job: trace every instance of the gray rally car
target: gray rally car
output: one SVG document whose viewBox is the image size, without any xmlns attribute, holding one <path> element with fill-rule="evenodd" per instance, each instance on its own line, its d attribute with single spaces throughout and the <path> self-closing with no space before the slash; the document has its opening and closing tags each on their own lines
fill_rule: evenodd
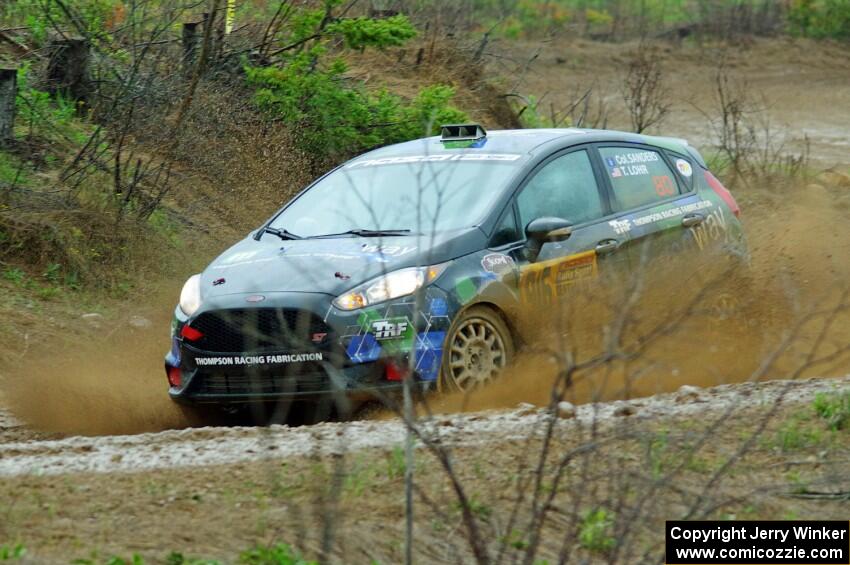
<svg viewBox="0 0 850 565">
<path fill-rule="evenodd" d="M 700 154 L 682 140 L 610 131 L 578 129 L 547 129 L 486 132 L 477 124 L 443 126 L 442 135 L 380 148 L 348 161 L 312 183 L 263 224 L 186 282 L 173 318 L 172 346 L 164 361 L 171 398 L 182 403 L 238 404 L 301 398 L 305 399 L 378 397 L 397 389 L 408 375 L 422 388 L 466 390 L 491 380 L 512 358 L 519 339 L 514 321 L 527 305 L 554 303 L 580 281 L 593 279 L 608 269 L 634 267 L 636 244 L 651 240 L 658 249 L 697 254 L 712 251 L 740 253 L 744 245 L 736 201 L 707 168 Z"/>
</svg>

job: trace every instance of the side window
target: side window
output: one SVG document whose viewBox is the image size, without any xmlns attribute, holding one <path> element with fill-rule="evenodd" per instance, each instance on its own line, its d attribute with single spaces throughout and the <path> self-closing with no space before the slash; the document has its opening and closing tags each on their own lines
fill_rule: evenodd
<svg viewBox="0 0 850 565">
<path fill-rule="evenodd" d="M 521 228 L 524 229 L 530 221 L 540 217 L 550 216 L 563 218 L 577 224 L 598 218 L 604 215 L 596 180 L 587 151 L 583 150 L 566 154 L 556 158 L 541 168 L 524 188 L 517 198 Z"/>
<path fill-rule="evenodd" d="M 504 214 L 491 238 L 490 247 L 497 247 L 521 240 L 522 239 L 517 228 L 513 205 L 510 205 Z"/>
<path fill-rule="evenodd" d="M 614 192 L 615 206 L 619 211 L 638 207 L 668 198 L 680 193 L 673 173 L 661 156 L 659 152 L 640 148 L 618 147 L 609 147 L 599 149 Z"/>
</svg>

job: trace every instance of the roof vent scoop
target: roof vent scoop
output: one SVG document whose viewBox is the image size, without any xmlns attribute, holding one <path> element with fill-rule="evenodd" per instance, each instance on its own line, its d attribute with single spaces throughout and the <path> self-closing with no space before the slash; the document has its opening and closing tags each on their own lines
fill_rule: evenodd
<svg viewBox="0 0 850 565">
<path fill-rule="evenodd" d="M 481 139 L 486 137 L 486 131 L 480 124 L 448 124 L 441 126 L 441 141 L 472 141 Z"/>
</svg>

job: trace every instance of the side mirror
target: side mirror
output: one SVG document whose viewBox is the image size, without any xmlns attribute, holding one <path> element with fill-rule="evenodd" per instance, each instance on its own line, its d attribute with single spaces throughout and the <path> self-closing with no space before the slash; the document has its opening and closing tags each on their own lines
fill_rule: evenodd
<svg viewBox="0 0 850 565">
<path fill-rule="evenodd" d="M 525 231 L 528 240 L 526 246 L 525 255 L 528 260 L 532 262 L 536 261 L 539 254 L 544 243 L 554 241 L 562 241 L 570 237 L 572 233 L 572 222 L 563 218 L 551 217 L 542 217 L 531 221 L 526 227 Z"/>
<path fill-rule="evenodd" d="M 571 236 L 573 223 L 563 218 L 551 217 L 542 217 L 531 221 L 527 226 L 525 230 L 527 238 L 542 246 L 542 244 L 551 241 L 563 241 Z"/>
</svg>

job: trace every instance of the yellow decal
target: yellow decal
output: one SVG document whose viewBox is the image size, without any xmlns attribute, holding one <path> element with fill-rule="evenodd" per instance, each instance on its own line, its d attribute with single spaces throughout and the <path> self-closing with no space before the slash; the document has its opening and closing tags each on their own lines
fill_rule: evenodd
<svg viewBox="0 0 850 565">
<path fill-rule="evenodd" d="M 552 303 L 567 293 L 570 287 L 581 281 L 597 277 L 597 259 L 595 250 L 585 252 L 531 264 L 521 269 L 519 285 L 520 297 L 521 302 Z"/>
</svg>

